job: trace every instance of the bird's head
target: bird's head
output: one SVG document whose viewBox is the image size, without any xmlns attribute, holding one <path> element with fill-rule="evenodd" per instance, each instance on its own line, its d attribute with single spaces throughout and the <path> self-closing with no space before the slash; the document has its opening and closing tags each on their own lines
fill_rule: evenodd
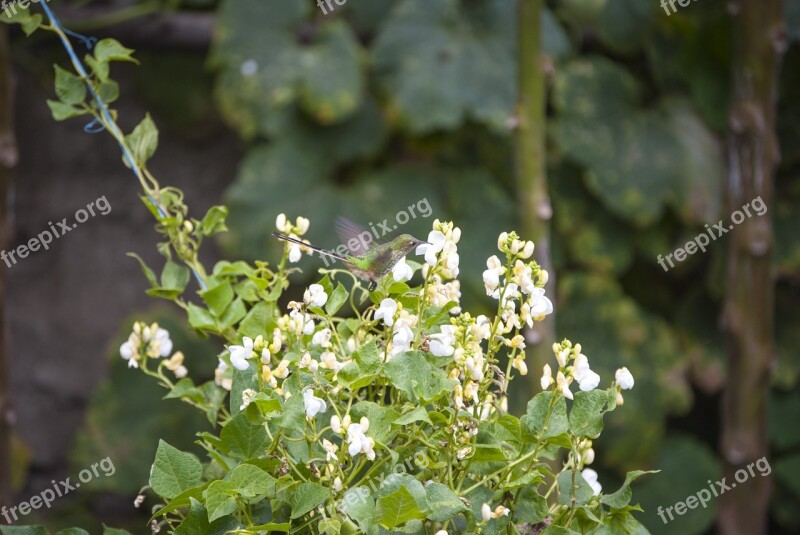
<svg viewBox="0 0 800 535">
<path fill-rule="evenodd" d="M 409 253 L 413 250 L 420 245 L 427 244 L 428 242 L 420 240 L 409 234 L 402 234 L 395 239 L 397 250 L 402 251 L 404 255 Z"/>
</svg>

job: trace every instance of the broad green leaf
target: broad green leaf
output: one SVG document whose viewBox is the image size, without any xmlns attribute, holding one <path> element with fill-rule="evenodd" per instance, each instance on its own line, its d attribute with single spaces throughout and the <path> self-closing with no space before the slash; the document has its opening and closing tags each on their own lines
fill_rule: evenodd
<svg viewBox="0 0 800 535">
<path fill-rule="evenodd" d="M 515 520 L 533 524 L 541 522 L 548 516 L 548 507 L 547 500 L 537 492 L 536 486 L 529 486 L 521 489 L 514 513 Z"/>
<path fill-rule="evenodd" d="M 223 206 L 212 206 L 207 212 L 200 223 L 200 231 L 203 236 L 211 236 L 228 230 L 225 223 L 228 213 L 227 207 Z"/>
<path fill-rule="evenodd" d="M 274 323 L 274 315 L 275 307 L 273 303 L 260 302 L 253 306 L 239 326 L 239 335 L 243 336 L 247 336 L 253 339 L 260 335 L 268 340 L 271 333 L 270 325 Z"/>
<path fill-rule="evenodd" d="M 189 268 L 168 260 L 163 269 L 161 277 L 161 285 L 164 289 L 177 291 L 182 294 L 189 282 L 191 275 Z"/>
<path fill-rule="evenodd" d="M 237 508 L 237 504 L 233 494 L 234 490 L 228 482 L 218 480 L 212 482 L 203 493 L 208 514 L 208 521 L 212 522 L 217 519 L 232 514 Z"/>
<path fill-rule="evenodd" d="M 355 521 L 364 533 L 370 533 L 370 530 L 374 524 L 375 504 L 375 499 L 371 496 L 369 487 L 364 486 L 359 486 L 347 490 L 339 502 L 341 509 L 354 521 Z"/>
<path fill-rule="evenodd" d="M 219 321 L 221 329 L 226 329 L 233 326 L 240 321 L 246 316 L 247 312 L 246 306 L 241 298 L 237 298 L 228 306 Z"/>
<path fill-rule="evenodd" d="M 425 490 L 421 483 L 406 474 L 401 483 L 393 485 L 387 485 L 388 492 L 382 489 L 382 496 L 377 499 L 375 511 L 375 522 L 386 528 L 394 528 L 412 520 L 420 520 L 425 518 L 425 514 L 428 508 Z"/>
<path fill-rule="evenodd" d="M 79 116 L 88 114 L 90 112 L 59 101 L 47 100 L 48 107 L 49 107 L 54 120 L 60 121 Z"/>
<path fill-rule="evenodd" d="M 532 441 L 553 437 L 566 432 L 569 428 L 569 422 L 567 417 L 566 402 L 563 397 L 550 391 L 538 393 L 527 405 L 527 413 L 520 420 L 523 427 L 531 436 Z M 548 411 L 550 415 L 548 420 Z"/>
<path fill-rule="evenodd" d="M 203 299 L 208 306 L 210 310 L 215 317 L 220 317 L 233 300 L 234 296 L 234 292 L 231 284 L 227 282 L 223 282 L 218 285 L 201 292 Z"/>
<path fill-rule="evenodd" d="M 255 466 L 248 464 L 240 464 L 230 472 L 226 478 L 231 490 L 246 498 L 252 498 L 272 492 L 275 486 L 275 478 L 263 470 Z"/>
<path fill-rule="evenodd" d="M 229 450 L 230 454 L 245 459 L 249 459 L 257 457 L 265 453 L 265 449 L 269 441 L 266 429 L 261 425 L 255 425 L 251 423 L 243 413 L 239 413 L 231 419 L 228 423 L 222 430 L 220 436 L 224 445 Z"/>
<path fill-rule="evenodd" d="M 208 519 L 209 514 L 199 501 L 192 499 L 189 513 L 183 521 L 175 530 L 175 535 L 196 535 L 201 533 L 205 535 L 224 535 L 235 530 L 244 527 L 232 517 L 226 517 L 218 519 L 210 523 Z"/>
<path fill-rule="evenodd" d="M 299 485 L 297 489 L 292 492 L 290 496 L 291 514 L 291 519 L 300 518 L 330 498 L 329 490 L 325 487 L 316 483 L 306 482 Z"/>
<path fill-rule="evenodd" d="M 98 95 L 105 104 L 110 104 L 117 100 L 119 96 L 119 87 L 118 83 L 112 80 L 101 81 L 97 90 Z"/>
<path fill-rule="evenodd" d="M 78 76 L 54 64 L 55 74 L 55 86 L 56 94 L 61 102 L 70 105 L 76 105 L 85 102 L 87 90 L 85 82 Z"/>
<path fill-rule="evenodd" d="M 397 355 L 384 365 L 385 373 L 395 387 L 404 392 L 412 402 L 421 401 L 426 403 L 435 400 L 443 394 L 450 391 L 454 388 L 456 381 L 449 379 L 444 371 L 429 364 L 418 350 Z"/>
<path fill-rule="evenodd" d="M 429 423 L 427 424 L 432 424 L 425 407 L 420 406 L 394 420 L 393 425 L 402 426 L 406 426 L 419 421 Z"/>
<path fill-rule="evenodd" d="M 127 530 L 109 527 L 104 524 L 103 529 L 102 535 L 131 535 Z"/>
<path fill-rule="evenodd" d="M 427 518 L 437 522 L 443 522 L 452 519 L 455 515 L 468 511 L 467 507 L 461 499 L 448 487 L 440 483 L 433 482 L 425 487 L 428 507 Z"/>
<path fill-rule="evenodd" d="M 573 493 L 577 505 L 582 505 L 587 503 L 593 496 L 593 490 L 583 478 L 580 473 L 573 470 L 564 470 L 557 476 L 559 491 L 557 499 L 558 503 L 564 505 L 572 505 Z"/>
<path fill-rule="evenodd" d="M 379 442 L 386 443 L 392 439 L 396 434 L 396 430 L 392 428 L 392 424 L 398 416 L 398 413 L 389 406 L 385 406 L 372 402 L 362 401 L 353 406 L 352 411 L 353 421 L 357 421 L 362 417 L 367 417 L 369 421 L 369 429 L 367 434 Z"/>
<path fill-rule="evenodd" d="M 192 454 L 183 452 L 173 447 L 161 439 L 151 471 L 149 483 L 155 493 L 164 498 L 170 499 L 187 490 L 198 485 L 202 474 L 202 467 L 197 457 Z"/>
<path fill-rule="evenodd" d="M 616 509 L 620 509 L 628 505 L 629 505 L 632 495 L 632 491 L 629 485 L 636 479 L 647 474 L 657 473 L 658 471 L 638 471 L 627 472 L 625 481 L 618 490 L 611 494 L 604 494 L 600 502 Z"/>
<path fill-rule="evenodd" d="M 62 530 L 58 531 L 55 535 L 91 535 L 87 531 L 81 528 L 69 528 Z"/>
<path fill-rule="evenodd" d="M 126 142 L 131 149 L 133 158 L 138 165 L 144 166 L 147 162 L 155 153 L 158 143 L 158 129 L 148 113 L 143 120 L 134 128 L 133 132 L 125 137 Z"/>
<path fill-rule="evenodd" d="M 342 283 L 338 283 L 335 290 L 333 292 L 329 297 L 325 307 L 326 310 L 329 315 L 334 316 L 345 302 L 350 295 Z"/>
<path fill-rule="evenodd" d="M 605 390 L 579 391 L 574 394 L 574 400 L 569 415 L 570 431 L 577 436 L 586 436 L 592 438 L 599 436 L 603 428 L 603 414 L 616 409 L 616 389 Z"/>
<path fill-rule="evenodd" d="M 34 526 L 0 526 L 0 532 L 3 535 L 50 535 L 49 531 L 42 526 L 36 525 Z"/>
<path fill-rule="evenodd" d="M 132 57 L 133 50 L 125 47 L 118 41 L 112 38 L 106 38 L 99 41 L 94 48 L 94 55 L 97 60 L 101 62 L 120 61 L 126 61 L 138 63 L 136 59 Z"/>
<path fill-rule="evenodd" d="M 191 303 L 189 303 L 188 320 L 190 325 L 194 328 L 199 330 L 203 330 L 205 329 L 214 331 L 218 330 L 215 318 L 205 309 Z"/>
</svg>

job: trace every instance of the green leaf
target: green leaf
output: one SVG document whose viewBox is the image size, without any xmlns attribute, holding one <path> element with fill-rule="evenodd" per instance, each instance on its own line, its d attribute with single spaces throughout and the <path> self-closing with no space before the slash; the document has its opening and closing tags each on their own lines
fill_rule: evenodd
<svg viewBox="0 0 800 535">
<path fill-rule="evenodd" d="M 628 472 L 624 482 L 620 488 L 615 492 L 611 494 L 604 494 L 600 501 L 604 504 L 616 509 L 620 509 L 628 505 L 629 505 L 632 495 L 632 491 L 630 485 L 634 480 L 646 474 L 657 473 L 660 471 L 641 471 L 637 470 Z"/>
<path fill-rule="evenodd" d="M 569 422 L 567 417 L 566 402 L 563 396 L 558 395 L 551 391 L 546 391 L 538 394 L 528 402 L 526 415 L 520 419 L 523 429 L 527 431 L 533 440 L 539 440 L 543 438 L 550 438 L 569 431 Z M 546 428 L 545 425 L 547 416 L 551 402 L 554 403 Z"/>
<path fill-rule="evenodd" d="M 163 498 L 170 499 L 191 488 L 195 487 L 200 483 L 202 472 L 202 467 L 196 456 L 181 451 L 173 447 L 164 441 L 160 439 L 150 476 L 150 485 L 154 491 Z"/>
<path fill-rule="evenodd" d="M 394 420 L 393 425 L 402 426 L 406 426 L 419 421 L 426 422 L 432 425 L 432 423 L 428 415 L 428 413 L 425 407 L 420 406 Z"/>
<path fill-rule="evenodd" d="M 208 518 L 209 514 L 200 502 L 192 497 L 191 502 L 191 507 L 189 513 L 175 531 L 175 535 L 196 535 L 201 533 L 205 535 L 224 535 L 244 527 L 232 517 L 226 517 L 218 519 L 210 524 Z"/>
<path fill-rule="evenodd" d="M 128 61 L 138 64 L 138 60 L 132 57 L 133 50 L 125 47 L 118 41 L 112 38 L 106 38 L 99 41 L 94 48 L 94 55 L 97 60 L 101 62 L 120 61 Z"/>
<path fill-rule="evenodd" d="M 548 507 L 547 500 L 536 491 L 537 486 L 529 486 L 522 489 L 520 492 L 516 507 L 514 509 L 514 519 L 518 521 L 534 524 L 541 522 L 548 516 Z"/>
<path fill-rule="evenodd" d="M 168 260 L 163 269 L 161 277 L 161 285 L 164 289 L 176 291 L 180 294 L 184 291 L 189 282 L 191 275 L 189 268 Z"/>
<path fill-rule="evenodd" d="M 425 490 L 421 483 L 405 473 L 399 485 L 386 485 L 391 492 L 386 493 L 377 499 L 375 511 L 375 521 L 384 527 L 390 529 L 401 525 L 411 520 L 421 520 L 425 518 L 425 512 L 428 508 Z M 394 476 L 389 476 L 394 480 L 401 479 Z M 392 486 L 396 487 L 391 490 Z"/>
<path fill-rule="evenodd" d="M 227 231 L 228 230 L 225 223 L 228 213 L 227 207 L 219 205 L 217 206 L 212 206 L 207 212 L 200 223 L 200 231 L 203 236 L 212 236 L 218 233 Z"/>
<path fill-rule="evenodd" d="M 253 425 L 247 418 L 244 413 L 239 413 L 230 420 L 221 431 L 220 437 L 225 447 L 229 450 L 230 454 L 245 459 L 250 459 L 255 458 L 263 454 L 269 442 L 268 436 L 265 428 L 261 425 Z"/>
<path fill-rule="evenodd" d="M 118 83 L 112 80 L 107 80 L 101 82 L 97 90 L 98 95 L 105 104 L 109 104 L 117 100 L 119 96 L 119 87 Z"/>
<path fill-rule="evenodd" d="M 152 287 L 157 287 L 159 286 L 157 278 L 154 271 L 148 267 L 144 260 L 138 255 L 134 253 L 127 253 L 127 256 L 134 258 L 138 261 L 141 268 L 148 281 L 149 281 Z"/>
<path fill-rule="evenodd" d="M 384 367 L 385 373 L 395 387 L 404 392 L 412 402 L 422 401 L 426 403 L 434 400 L 454 388 L 456 381 L 449 379 L 444 371 L 431 365 L 418 350 L 400 354 L 391 359 Z"/>
<path fill-rule="evenodd" d="M 231 489 L 245 498 L 253 498 L 273 492 L 275 487 L 276 479 L 262 469 L 250 464 L 240 464 L 226 476 L 226 480 L 229 484 Z"/>
<path fill-rule="evenodd" d="M 213 287 L 203 291 L 200 294 L 214 316 L 219 318 L 234 299 L 234 290 L 229 282 L 224 282 Z"/>
<path fill-rule="evenodd" d="M 462 500 L 448 487 L 440 483 L 433 482 L 425 487 L 428 507 L 427 518 L 437 522 L 444 522 L 451 519 L 457 514 L 465 512 L 469 510 Z"/>
<path fill-rule="evenodd" d="M 354 354 L 353 361 L 339 371 L 338 378 L 342 385 L 355 390 L 371 384 L 381 369 L 381 357 L 379 353 L 375 342 L 371 341 L 358 349 Z"/>
<path fill-rule="evenodd" d="M 67 528 L 63 530 L 58 531 L 55 535 L 91 535 L 87 531 L 81 528 L 76 528 Z"/>
<path fill-rule="evenodd" d="M 157 148 L 159 135 L 156 127 L 149 114 L 146 114 L 145 118 L 134 128 L 133 132 L 125 137 L 126 142 L 132 151 L 132 155 L 137 165 L 144 166 L 147 162 L 154 154 Z"/>
<path fill-rule="evenodd" d="M 361 401 L 352 407 L 352 415 L 354 422 L 363 417 L 367 417 L 370 423 L 369 428 L 368 435 L 374 438 L 377 442 L 386 443 L 392 439 L 397 431 L 392 428 L 392 424 L 398 416 L 398 413 L 390 407 L 377 404 L 373 402 Z"/>
<path fill-rule="evenodd" d="M 220 326 L 223 330 L 233 326 L 245 317 L 247 313 L 246 306 L 241 298 L 237 298 L 225 311 L 220 319 Z"/>
<path fill-rule="evenodd" d="M 329 315 L 334 316 L 346 301 L 349 295 L 349 294 L 343 284 L 338 283 L 336 288 L 330 296 L 325 306 L 325 308 Z"/>
<path fill-rule="evenodd" d="M 580 473 L 573 470 L 563 470 L 557 477 L 559 489 L 557 503 L 564 505 L 571 505 L 574 490 L 576 505 L 585 505 L 594 495 L 591 486 L 585 481 Z M 573 490 L 573 473 L 575 480 L 575 487 Z"/>
<path fill-rule="evenodd" d="M 85 102 L 87 89 L 84 81 L 78 76 L 54 64 L 55 74 L 55 86 L 56 94 L 61 102 L 70 105 L 76 105 Z"/>
<path fill-rule="evenodd" d="M 205 309 L 199 307 L 193 303 L 189 303 L 188 318 L 189 324 L 194 328 L 200 330 L 207 330 L 216 331 L 218 330 L 215 318 Z"/>
<path fill-rule="evenodd" d="M 369 533 L 374 524 L 375 504 L 375 500 L 371 495 L 368 486 L 359 486 L 347 490 L 340 501 L 340 507 L 351 519 L 357 523 L 361 530 L 365 533 Z"/>
<path fill-rule="evenodd" d="M 237 504 L 230 484 L 224 481 L 217 480 L 212 482 L 203 493 L 208 514 L 208 521 L 212 522 L 217 519 L 232 514 L 237 508 Z"/>
<path fill-rule="evenodd" d="M 48 107 L 49 107 L 54 120 L 60 121 L 79 116 L 88 114 L 90 112 L 59 101 L 47 100 Z"/>
<path fill-rule="evenodd" d="M 109 81 L 110 67 L 108 61 L 98 61 L 92 54 L 87 54 L 84 59 L 86 63 L 90 68 L 92 72 L 100 82 L 105 82 Z"/>
<path fill-rule="evenodd" d="M 274 321 L 274 313 L 275 307 L 274 303 L 259 302 L 249 312 L 240 325 L 238 334 L 242 336 L 247 336 L 253 339 L 260 335 L 267 339 L 271 333 L 269 327 Z"/>
<path fill-rule="evenodd" d="M 569 422 L 572 433 L 579 437 L 586 436 L 593 438 L 599 436 L 603 428 L 603 416 L 606 412 L 613 411 L 616 407 L 616 389 L 611 388 L 607 390 L 594 390 L 586 392 L 580 391 L 575 393 L 572 408 L 569 415 Z"/>
<path fill-rule="evenodd" d="M 291 516 L 293 520 L 301 517 L 323 503 L 330 498 L 329 490 L 325 487 L 316 483 L 307 482 L 299 485 L 297 489 L 291 493 L 290 499 L 289 499 L 292 511 Z"/>
</svg>

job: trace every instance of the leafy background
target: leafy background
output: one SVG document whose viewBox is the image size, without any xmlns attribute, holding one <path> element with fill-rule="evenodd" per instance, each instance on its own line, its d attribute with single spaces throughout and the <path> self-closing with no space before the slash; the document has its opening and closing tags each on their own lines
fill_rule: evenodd
<svg viewBox="0 0 800 535">
<path fill-rule="evenodd" d="M 654 0 L 550 0 L 541 27 L 548 71 L 547 163 L 554 210 L 553 244 L 558 287 L 547 289 L 556 299 L 558 336 L 581 342 L 596 371 L 607 381 L 617 366 L 628 365 L 638 382 L 621 411 L 610 413 L 595 463 L 604 484 L 613 487 L 628 469 L 655 468 L 664 472 L 635 485 L 634 496 L 647 511 L 641 518 L 652 533 L 706 533 L 713 529 L 714 503 L 664 527 L 654 509 L 682 500 L 721 476 L 721 460 L 717 454 L 720 396 L 726 363 L 719 323 L 726 250 L 724 238 L 666 274 L 655 261 L 723 217 L 724 141 L 730 75 L 730 20 L 721 2 L 697 2 L 668 17 Z M 464 231 L 461 252 L 462 290 L 467 307 L 488 310 L 480 275 L 499 232 L 518 225 L 514 161 L 514 120 L 517 82 L 516 2 L 512 0 L 350 0 L 326 17 L 312 1 L 229 0 L 218 2 L 166 2 L 165 6 L 214 13 L 214 42 L 207 54 L 143 52 L 136 87 L 158 122 L 176 136 L 195 137 L 210 116 L 220 116 L 241 141 L 242 157 L 223 201 L 230 206 L 229 232 L 220 242 L 226 258 L 276 259 L 279 246 L 266 239 L 278 212 L 311 217 L 310 240 L 335 246 L 330 224 L 338 214 L 363 223 L 382 221 L 426 198 L 437 218 L 454 220 Z M 772 212 L 777 236 L 777 359 L 769 425 L 774 487 L 770 533 L 791 533 L 800 528 L 800 433 L 795 423 L 800 412 L 798 314 L 800 152 L 795 144 L 800 107 L 800 7 L 790 0 L 786 5 L 791 44 L 784 61 L 778 116 L 782 158 Z M 95 390 L 70 456 L 76 470 L 109 453 L 123 469 L 97 490 L 130 497 L 144 484 L 159 437 L 179 447 L 191 447 L 190 413 L 126 372 L 114 355 L 108 380 Z M 172 323 L 177 347 L 198 360 L 192 369 L 210 374 L 215 350 Z M 417 217 L 407 227 L 423 236 L 432 222 Z M 519 408 L 537 391 L 534 380 L 513 404 Z M 318 266 L 313 259 L 302 261 L 309 282 Z M 74 506 L 64 516 L 86 514 Z M 135 277 L 124 284 L 143 287 Z"/>
</svg>

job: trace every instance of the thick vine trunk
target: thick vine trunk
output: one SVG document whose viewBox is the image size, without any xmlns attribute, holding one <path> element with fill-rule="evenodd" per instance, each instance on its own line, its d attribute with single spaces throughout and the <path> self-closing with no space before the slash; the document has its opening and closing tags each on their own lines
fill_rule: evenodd
<svg viewBox="0 0 800 535">
<path fill-rule="evenodd" d="M 766 408 L 774 349 L 774 304 L 772 204 L 775 172 L 779 158 L 779 148 L 775 127 L 778 74 L 785 38 L 782 0 L 739 0 L 732 3 L 734 20 L 734 41 L 732 97 L 729 125 L 727 208 L 731 214 L 759 196 L 769 209 L 764 215 L 746 218 L 730 232 L 726 298 L 722 314 L 728 349 L 728 375 L 723 404 L 721 451 L 724 459 L 727 484 L 736 483 L 736 488 L 720 496 L 717 523 L 722 535 L 759 535 L 767 533 L 770 479 L 759 475 L 736 479 L 736 473 L 767 454 Z"/>
<path fill-rule="evenodd" d="M 521 238 L 536 242 L 535 259 L 551 275 L 546 289 L 553 300 L 556 286 L 555 275 L 552 265 L 550 242 L 552 211 L 547 184 L 545 131 L 546 117 L 546 80 L 543 66 L 544 58 L 542 47 L 541 20 L 545 0 L 519 0 L 518 35 L 519 65 L 517 152 L 518 193 L 520 214 Z M 544 321 L 535 323 L 528 343 L 532 348 L 533 364 L 530 375 L 532 392 L 539 391 L 539 372 L 543 364 L 553 358 L 551 347 L 555 339 L 555 315 L 551 314 Z"/>
<path fill-rule="evenodd" d="M 9 59 L 9 49 L 6 24 L 0 24 L 0 250 L 5 248 L 9 238 L 8 191 L 10 180 L 10 169 L 17 163 L 17 153 L 13 125 L 13 107 L 12 74 Z M 11 506 L 11 483 L 10 479 L 11 463 L 11 433 L 14 420 L 14 414 L 11 401 L 5 319 L 5 289 L 7 268 L 0 264 L 0 505 Z"/>
</svg>

